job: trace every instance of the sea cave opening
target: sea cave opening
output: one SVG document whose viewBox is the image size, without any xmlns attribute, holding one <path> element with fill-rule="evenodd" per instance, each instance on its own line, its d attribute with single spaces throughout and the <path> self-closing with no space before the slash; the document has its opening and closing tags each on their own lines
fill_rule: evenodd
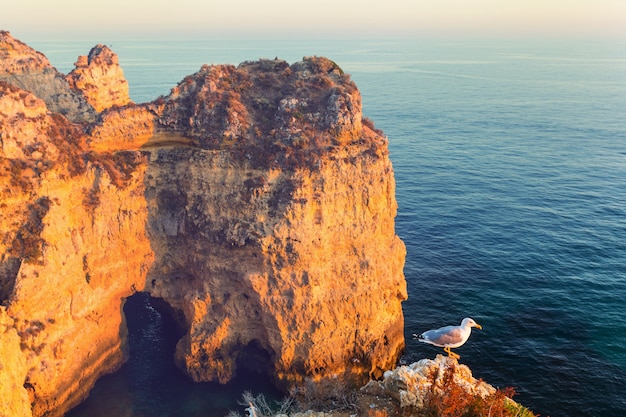
<svg viewBox="0 0 626 417">
<path fill-rule="evenodd" d="M 236 360 L 237 374 L 248 373 L 254 373 L 271 378 L 272 378 L 275 372 L 271 354 L 265 349 L 264 349 L 259 341 L 255 339 L 246 345 L 238 352 Z"/>
<path fill-rule="evenodd" d="M 255 394 L 263 393 L 267 399 L 279 400 L 284 395 L 276 389 L 270 376 L 273 369 L 270 355 L 257 340 L 243 346 L 237 355 L 237 376 L 226 385 L 215 382 L 195 383 L 174 365 L 174 354 L 177 342 L 187 332 L 182 326 L 182 313 L 173 308 L 164 300 L 150 296 L 148 292 L 139 292 L 126 299 L 123 312 L 128 331 L 129 359 L 118 372 L 100 378 L 86 400 L 68 413 L 65 417 L 109 417 L 113 415 L 152 417 L 184 415 L 188 417 L 225 416 L 232 410 L 243 412 L 239 403 L 245 390 Z"/>
<path fill-rule="evenodd" d="M 138 292 L 127 298 L 124 304 L 123 312 L 128 331 L 128 339 L 129 357 L 128 364 L 141 370 L 141 374 L 148 374 L 154 372 L 164 372 L 168 368 L 175 367 L 173 360 L 177 342 L 187 332 L 183 327 L 184 319 L 181 311 L 177 311 L 162 299 L 153 297 L 148 292 Z"/>
</svg>

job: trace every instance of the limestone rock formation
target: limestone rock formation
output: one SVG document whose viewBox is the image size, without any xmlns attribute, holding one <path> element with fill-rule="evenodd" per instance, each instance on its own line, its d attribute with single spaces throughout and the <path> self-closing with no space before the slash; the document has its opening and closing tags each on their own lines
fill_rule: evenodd
<svg viewBox="0 0 626 417">
<path fill-rule="evenodd" d="M 113 106 L 123 106 L 130 103 L 128 83 L 124 77 L 123 71 L 119 64 L 117 55 L 106 46 L 100 44 L 91 49 L 87 56 L 80 56 L 75 64 L 75 69 L 70 72 L 66 77 L 71 87 L 82 91 L 88 101 L 98 113 Z"/>
<path fill-rule="evenodd" d="M 417 409 L 423 409 L 426 397 L 432 393 L 443 395 L 447 383 L 446 377 L 451 376 L 453 383 L 462 388 L 468 396 L 479 396 L 484 398 L 494 394 L 497 390 L 490 385 L 473 377 L 470 369 L 466 365 L 460 364 L 455 359 L 438 354 L 435 360 L 423 359 L 417 362 L 386 371 L 382 380 L 371 381 L 361 389 L 365 393 L 395 398 L 402 408 L 413 407 Z"/>
<path fill-rule="evenodd" d="M 104 153 L 113 153 L 118 151 L 138 149 L 150 141 L 154 144 L 157 140 L 154 133 L 155 125 L 152 113 L 144 106 L 126 106 L 126 107 L 113 109 L 110 111 L 105 111 L 99 115 L 98 123 L 90 126 L 86 138 L 88 148 L 94 151 Z M 157 135 L 162 138 L 168 135 L 164 134 Z"/>
<path fill-rule="evenodd" d="M 39 415 L 60 413 L 82 399 L 98 377 L 119 367 L 125 356 L 124 327 L 121 311 L 123 299 L 144 286 L 146 270 L 152 262 L 152 252 L 145 234 L 146 203 L 141 197 L 141 166 L 127 177 L 118 171 L 120 155 L 96 155 L 85 151 L 80 131 L 64 118 L 47 111 L 44 103 L 25 91 L 0 83 L 0 128 L 3 152 L 0 156 L 0 224 L 4 234 L 0 243 L 0 296 L 6 328 L 0 337 L 3 351 L 0 375 L 7 371 L 23 377 L 16 390 L 2 391 L 2 398 L 29 396 L 27 415 Z M 11 358 L 11 364 L 5 364 L 5 358 Z M 23 364 L 20 370 L 14 364 Z"/>
<path fill-rule="evenodd" d="M 58 72 L 44 55 L 12 37 L 9 32 L 0 30 L 0 80 L 16 86 L 32 93 L 45 102 L 50 110 L 65 115 L 69 120 L 78 122 L 93 121 L 95 116 L 94 109 L 86 100 L 82 93 L 71 88 L 63 75 Z"/>
<path fill-rule="evenodd" d="M 282 382 L 298 381 L 305 376 L 325 377 L 336 374 L 378 376 L 395 361 L 403 347 L 403 325 L 400 302 L 407 297 L 402 271 L 405 248 L 394 232 L 395 186 L 385 138 L 361 122 L 360 96 L 355 85 L 328 59 L 311 57 L 290 66 L 282 60 L 266 60 L 234 66 L 206 66 L 180 83 L 156 108 L 158 127 L 191 139 L 189 146 L 154 151 L 155 163 L 149 165 L 146 195 L 154 216 L 149 219 L 148 229 L 157 260 L 149 276 L 149 291 L 183 312 L 188 333 L 177 346 L 177 362 L 194 380 L 229 380 L 247 354 L 264 357 L 271 372 Z M 193 286 L 193 291 L 179 290 L 183 283 Z"/>
<path fill-rule="evenodd" d="M 27 392 L 24 388 L 24 382 L 26 378 L 26 360 L 24 356 L 18 353 L 20 348 L 20 338 L 15 327 L 14 319 L 9 316 L 6 311 L 6 307 L 0 305 L 0 400 L 0 416 L 7 417 L 29 417 L 32 415 L 30 411 L 30 401 Z"/>
<path fill-rule="evenodd" d="M 378 376 L 394 365 L 404 346 L 401 302 L 407 297 L 403 271 L 405 247 L 393 230 L 396 211 L 394 176 L 384 136 L 362 117 L 359 90 L 330 59 L 312 57 L 291 65 L 279 60 L 248 62 L 237 66 L 205 66 L 173 88 L 170 95 L 143 105 L 111 106 L 97 114 L 94 109 L 80 114 L 87 93 L 67 87 L 78 98 L 64 109 L 46 93 L 45 84 L 60 79 L 43 56 L 2 32 L 3 75 L 0 84 L 0 228 L 4 233 L 0 243 L 0 395 L 11 415 L 59 416 L 86 396 L 98 377 L 119 367 L 125 359 L 127 332 L 122 311 L 125 298 L 142 290 L 170 304 L 184 333 L 176 348 L 176 364 L 195 381 L 228 381 L 242 366 L 267 372 L 284 387 L 307 378 L 315 380 L 336 377 L 359 381 Z"/>
</svg>

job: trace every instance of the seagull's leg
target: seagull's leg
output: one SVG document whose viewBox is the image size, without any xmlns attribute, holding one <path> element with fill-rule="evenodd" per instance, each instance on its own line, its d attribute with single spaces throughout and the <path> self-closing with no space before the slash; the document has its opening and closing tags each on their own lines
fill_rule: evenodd
<svg viewBox="0 0 626 417">
<path fill-rule="evenodd" d="M 458 360 L 459 358 L 460 360 L 460 355 L 459 355 L 455 353 L 450 350 L 450 347 L 444 347 L 444 350 L 447 354 L 448 352 L 449 357 L 451 357 Z"/>
</svg>

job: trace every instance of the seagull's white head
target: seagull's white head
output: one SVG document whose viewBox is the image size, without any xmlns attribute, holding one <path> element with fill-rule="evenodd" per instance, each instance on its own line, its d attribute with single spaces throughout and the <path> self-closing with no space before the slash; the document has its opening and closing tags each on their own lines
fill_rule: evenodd
<svg viewBox="0 0 626 417">
<path fill-rule="evenodd" d="M 471 318 L 464 318 L 461 324 L 462 327 L 475 327 L 479 329 L 482 329 L 482 326 L 477 323 Z"/>
</svg>

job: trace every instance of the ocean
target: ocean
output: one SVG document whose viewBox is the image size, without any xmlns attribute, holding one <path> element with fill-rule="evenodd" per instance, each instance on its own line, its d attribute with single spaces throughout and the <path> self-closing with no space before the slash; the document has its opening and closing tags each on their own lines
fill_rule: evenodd
<svg viewBox="0 0 626 417">
<path fill-rule="evenodd" d="M 292 63 L 310 55 L 328 56 L 350 74 L 362 93 L 364 114 L 387 134 L 397 183 L 398 216 L 395 229 L 408 248 L 405 270 L 409 297 L 404 306 L 407 345 L 403 364 L 442 353 L 441 349 L 413 341 L 412 334 L 472 317 L 482 326 L 458 352 L 476 376 L 498 387 L 512 387 L 518 392 L 514 398 L 542 416 L 562 417 L 575 416 L 620 417 L 626 415 L 626 42 L 614 40 L 505 40 L 453 39 L 297 41 L 149 40 L 114 40 L 108 45 L 118 54 L 135 102 L 151 101 L 206 64 L 238 63 L 259 58 L 282 58 Z M 244 388 L 273 395 L 265 381 L 246 376 L 225 387 L 214 384 L 187 384 L 165 360 L 173 344 L 163 338 L 168 326 L 147 299 L 137 303 L 152 324 L 136 331 L 137 341 L 155 348 L 153 359 L 141 356 L 100 381 L 87 401 L 69 414 L 73 417 L 122 416 L 219 416 L 234 408 Z M 60 71 L 69 73 L 78 55 L 86 55 L 91 47 L 108 40 L 22 40 L 45 54 Z"/>
</svg>

